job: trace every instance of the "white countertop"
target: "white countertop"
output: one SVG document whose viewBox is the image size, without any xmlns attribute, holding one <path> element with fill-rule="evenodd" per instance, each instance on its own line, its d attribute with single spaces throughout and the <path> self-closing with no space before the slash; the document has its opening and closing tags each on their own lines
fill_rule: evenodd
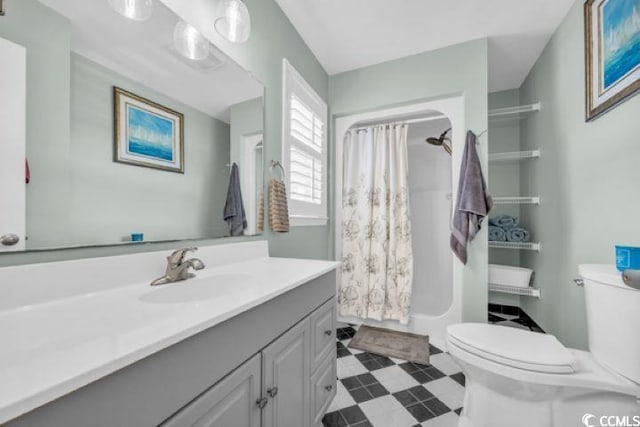
<svg viewBox="0 0 640 427">
<path fill-rule="evenodd" d="M 140 300 L 141 296 L 165 286 L 186 286 L 189 281 L 151 288 L 147 282 L 118 287 L 46 301 L 35 305 L 15 307 L 0 311 L 0 424 L 38 407 L 202 331 L 278 296 L 298 286 L 333 270 L 339 265 L 335 262 L 277 258 L 258 258 L 200 270 L 193 281 L 212 280 L 212 285 L 225 286 L 220 283 L 213 283 L 217 274 L 249 274 L 258 279 L 251 285 L 226 287 L 219 297 L 194 302 L 167 304 L 151 303 Z"/>
</svg>

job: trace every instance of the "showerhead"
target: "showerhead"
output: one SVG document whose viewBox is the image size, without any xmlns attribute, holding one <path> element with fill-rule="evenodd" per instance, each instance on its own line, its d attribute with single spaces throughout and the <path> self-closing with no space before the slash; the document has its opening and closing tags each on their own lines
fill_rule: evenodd
<svg viewBox="0 0 640 427">
<path fill-rule="evenodd" d="M 447 153 L 451 155 L 451 149 L 447 142 L 451 140 L 446 136 L 449 131 L 452 129 L 448 129 L 442 133 L 438 138 L 434 137 L 430 137 L 426 138 L 426 142 L 432 145 L 437 146 L 442 146 Z"/>
</svg>

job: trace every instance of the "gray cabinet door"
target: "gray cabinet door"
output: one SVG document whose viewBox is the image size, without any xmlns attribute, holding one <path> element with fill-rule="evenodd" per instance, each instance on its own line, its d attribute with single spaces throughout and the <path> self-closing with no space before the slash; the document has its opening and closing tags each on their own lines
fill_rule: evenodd
<svg viewBox="0 0 640 427">
<path fill-rule="evenodd" d="M 263 427 L 309 427 L 310 415 L 310 334 L 310 319 L 306 318 L 291 329 L 263 350 L 263 396 L 268 397 L 269 401 L 263 412 Z"/>
<path fill-rule="evenodd" d="M 261 355 L 258 354 L 235 370 L 161 425 L 165 427 L 260 427 L 260 418 L 261 412 L 256 401 L 260 398 L 261 370 Z"/>
</svg>

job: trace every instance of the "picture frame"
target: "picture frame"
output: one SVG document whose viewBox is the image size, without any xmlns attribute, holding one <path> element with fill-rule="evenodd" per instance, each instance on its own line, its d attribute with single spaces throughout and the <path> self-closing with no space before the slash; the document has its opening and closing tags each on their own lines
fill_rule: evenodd
<svg viewBox="0 0 640 427">
<path fill-rule="evenodd" d="M 584 5 L 585 29 L 586 121 L 591 121 L 638 93 L 640 88 L 640 10 L 637 6 L 637 0 L 587 0 Z"/>
<path fill-rule="evenodd" d="M 114 161 L 116 162 L 180 173 L 184 173 L 184 115 L 169 108 L 118 87 L 113 87 L 114 107 Z"/>
<path fill-rule="evenodd" d="M 0 0 L 0 16 L 6 15 L 5 14 L 4 0 Z"/>
</svg>

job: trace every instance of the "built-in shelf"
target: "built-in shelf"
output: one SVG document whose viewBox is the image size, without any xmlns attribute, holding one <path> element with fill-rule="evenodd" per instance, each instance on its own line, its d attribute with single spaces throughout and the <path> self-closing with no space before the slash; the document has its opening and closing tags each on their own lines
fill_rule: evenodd
<svg viewBox="0 0 640 427">
<path fill-rule="evenodd" d="M 505 285 L 501 284 L 497 284 L 489 283 L 487 288 L 491 291 L 510 294 L 525 296 L 530 296 L 540 298 L 540 289 L 532 287 L 522 287 Z"/>
<path fill-rule="evenodd" d="M 525 204 L 540 205 L 540 196 L 524 197 L 519 196 L 515 197 L 510 197 L 492 197 L 495 204 L 503 205 L 508 204 Z"/>
<path fill-rule="evenodd" d="M 521 118 L 528 113 L 536 112 L 540 110 L 541 106 L 540 103 L 535 103 L 533 104 L 503 108 L 493 109 L 489 110 L 488 115 L 489 119 Z"/>
<path fill-rule="evenodd" d="M 504 249 L 525 250 L 540 251 L 540 243 L 528 242 L 505 242 L 489 241 L 489 248 Z"/>
<path fill-rule="evenodd" d="M 489 162 L 500 162 L 517 161 L 526 159 L 539 158 L 541 153 L 540 150 L 532 150 L 528 151 L 507 152 L 499 153 L 489 153 Z"/>
</svg>

